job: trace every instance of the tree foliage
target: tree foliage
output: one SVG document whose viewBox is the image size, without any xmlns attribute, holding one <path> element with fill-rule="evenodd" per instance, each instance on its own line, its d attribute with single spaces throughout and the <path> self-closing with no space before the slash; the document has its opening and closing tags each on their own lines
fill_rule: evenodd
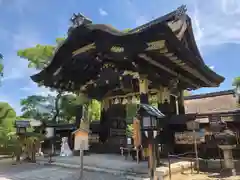
<svg viewBox="0 0 240 180">
<path fill-rule="evenodd" d="M 91 115 L 88 117 L 95 119 L 100 119 L 100 104 L 96 101 L 91 102 L 82 94 L 77 96 L 72 94 L 67 94 L 67 95 L 63 92 L 58 92 L 57 96 L 39 96 L 33 95 L 21 100 L 22 111 L 23 113 L 22 117 L 34 118 L 35 119 L 51 121 L 56 122 L 72 122 L 76 114 L 76 106 L 80 104 L 87 106 L 86 108 L 89 109 Z M 58 46 L 63 42 L 65 38 L 56 38 L 56 45 L 39 45 L 39 44 L 34 47 L 29 48 L 17 51 L 19 57 L 26 59 L 29 63 L 29 68 L 34 68 L 40 70 L 49 64 L 56 48 Z"/>
<path fill-rule="evenodd" d="M 9 133 L 15 131 L 14 124 L 14 123 L 16 119 L 16 113 L 14 110 L 8 103 L 4 102 L 0 102 L 0 153 L 4 152 L 5 155 L 9 150 L 9 149 L 5 148 L 8 146 L 9 140 Z"/>
<path fill-rule="evenodd" d="M 61 44 L 62 40 L 63 42 L 65 38 L 57 38 L 56 41 L 56 45 L 41 45 L 39 44 L 34 47 L 28 48 L 21 50 L 18 51 L 17 54 L 20 57 L 25 59 L 29 61 L 28 67 L 33 68 L 39 69 L 43 69 L 46 65 L 48 65 L 53 55 L 54 51 L 59 44 Z"/>
<path fill-rule="evenodd" d="M 4 102 L 0 102 L 0 126 L 5 129 L 5 130 L 10 131 L 14 128 L 14 124 L 16 116 L 16 112 L 14 110 L 8 103 Z"/>
<path fill-rule="evenodd" d="M 56 97 L 51 95 L 45 96 L 33 95 L 21 100 L 22 112 L 23 113 L 21 117 L 26 118 L 31 118 L 43 121 L 51 121 L 55 123 L 59 123 L 63 122 L 68 123 L 72 123 L 75 119 L 76 113 L 76 109 L 77 105 L 85 105 L 87 109 L 89 106 L 89 99 L 85 96 L 81 94 L 77 96 L 72 94 L 63 94 L 59 93 Z M 100 112 L 98 113 L 93 113 L 92 117 L 93 116 L 98 117 L 100 116 Z M 93 109 L 94 109 L 96 105 L 92 105 Z"/>
<path fill-rule="evenodd" d="M 126 28 L 128 29 L 125 29 L 121 32 L 127 33 L 132 29 L 130 28 Z"/>
<path fill-rule="evenodd" d="M 30 118 L 34 119 L 39 120 L 49 119 L 49 112 L 53 111 L 49 101 L 50 99 L 47 97 L 36 95 L 31 95 L 26 98 L 21 100 L 20 102 L 22 114 L 21 118 Z M 47 109 L 47 113 L 46 111 Z"/>
<path fill-rule="evenodd" d="M 240 86 L 240 76 L 236 77 L 235 77 L 233 81 L 232 85 L 236 87 L 239 86 Z"/>
<path fill-rule="evenodd" d="M 185 96 L 183 97 L 190 96 L 193 94 L 189 91 L 185 90 L 184 90 L 183 95 Z"/>
<path fill-rule="evenodd" d="M 3 75 L 4 66 L 3 63 L 3 56 L 0 52 L 0 76 L 2 79 Z"/>
</svg>

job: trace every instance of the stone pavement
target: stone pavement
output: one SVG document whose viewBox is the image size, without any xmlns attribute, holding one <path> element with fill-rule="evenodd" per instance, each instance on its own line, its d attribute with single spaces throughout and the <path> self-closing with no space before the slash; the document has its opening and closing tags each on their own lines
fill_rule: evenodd
<svg viewBox="0 0 240 180">
<path fill-rule="evenodd" d="M 128 179 L 138 179 L 147 178 L 148 176 L 148 167 L 147 162 L 141 162 L 138 164 L 130 159 L 126 160 L 122 156 L 118 155 L 96 154 L 92 154 L 88 156 L 84 156 L 84 170 L 98 172 L 107 173 L 124 176 L 124 177 L 128 177 Z M 54 157 L 55 162 L 50 164 L 57 166 L 78 169 L 80 168 L 80 157 L 76 156 L 72 157 Z M 189 169 L 190 167 L 190 162 L 185 161 L 181 161 L 174 159 L 176 160 L 171 160 L 172 164 L 171 166 L 172 168 L 172 173 L 179 172 L 184 168 L 185 169 Z M 157 168 L 157 172 L 156 174 L 160 177 L 164 177 L 168 175 L 168 162 L 165 158 L 161 162 L 165 164 L 165 167 L 163 167 Z M 44 163 L 42 164 L 47 163 L 48 159 L 44 158 L 38 158 L 38 161 Z"/>
<path fill-rule="evenodd" d="M 14 165 L 0 163 L 0 180 L 78 180 L 79 178 L 79 170 L 75 169 L 71 169 L 53 166 L 46 166 L 35 164 L 24 163 L 13 166 Z M 104 173 L 94 172 L 90 172 L 84 171 L 83 178 L 84 176 L 83 180 L 123 180 L 126 178 Z"/>
<path fill-rule="evenodd" d="M 102 154 L 92 154 L 88 156 L 84 156 L 84 167 L 86 170 L 90 170 L 93 168 L 96 170 L 106 169 L 110 171 L 119 171 L 133 173 L 143 174 L 147 174 L 148 172 L 148 167 L 147 162 L 142 162 L 138 164 L 130 159 L 126 160 L 122 156 L 118 155 Z M 59 165 L 59 166 L 75 168 L 79 168 L 80 164 L 80 158 L 79 156 L 67 157 L 61 157 L 57 156 L 59 157 L 53 157 L 54 163 L 51 164 L 55 165 Z M 40 162 L 47 162 L 48 160 L 49 159 L 45 158 L 40 157 L 36 159 Z"/>
</svg>

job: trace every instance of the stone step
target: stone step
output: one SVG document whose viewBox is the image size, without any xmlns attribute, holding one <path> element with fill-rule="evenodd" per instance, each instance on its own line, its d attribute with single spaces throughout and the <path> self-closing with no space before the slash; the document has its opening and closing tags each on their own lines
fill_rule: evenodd
<svg viewBox="0 0 240 180">
<path fill-rule="evenodd" d="M 179 162 L 171 164 L 171 174 L 172 176 L 180 173 L 185 173 L 183 172 L 188 171 L 196 165 L 192 162 L 192 163 L 188 161 L 182 161 L 184 162 Z M 164 180 L 169 178 L 169 167 L 158 167 L 160 168 L 156 168 L 154 180 Z"/>
</svg>

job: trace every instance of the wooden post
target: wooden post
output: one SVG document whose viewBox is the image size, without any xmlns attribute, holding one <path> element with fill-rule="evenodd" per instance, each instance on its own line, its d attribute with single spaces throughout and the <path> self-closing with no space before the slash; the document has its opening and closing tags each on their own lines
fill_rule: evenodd
<svg viewBox="0 0 240 180">
<path fill-rule="evenodd" d="M 194 147 L 195 153 L 196 163 L 197 173 L 199 173 L 199 163 L 198 152 L 197 139 L 196 135 L 196 131 L 197 130 L 193 129 L 194 143 Z"/>
<path fill-rule="evenodd" d="M 83 146 L 84 148 L 84 143 L 85 142 L 81 141 L 80 150 L 80 176 L 79 180 L 82 180 L 83 178 L 83 162 L 84 150 Z"/>
<path fill-rule="evenodd" d="M 140 103 L 143 104 L 149 104 L 148 95 L 148 88 L 149 82 L 146 75 L 140 75 L 139 83 L 140 99 Z M 153 147 L 153 139 L 152 135 L 149 137 L 148 138 L 148 150 L 149 172 L 150 177 L 152 180 L 154 176 L 154 172 L 155 168 L 154 169 L 155 164 L 154 153 L 155 153 Z M 151 134 L 153 133 L 149 133 Z"/>
</svg>

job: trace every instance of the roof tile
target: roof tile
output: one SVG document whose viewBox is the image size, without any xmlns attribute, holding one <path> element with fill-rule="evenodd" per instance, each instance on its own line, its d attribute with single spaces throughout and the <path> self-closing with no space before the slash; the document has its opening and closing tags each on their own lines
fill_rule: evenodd
<svg viewBox="0 0 240 180">
<path fill-rule="evenodd" d="M 240 110 L 240 109 L 237 105 L 237 99 L 234 95 L 233 90 L 232 92 L 226 93 L 215 93 L 214 96 L 211 92 L 211 95 L 207 96 L 206 94 L 202 96 L 200 94 L 196 99 L 196 94 L 192 99 L 191 96 L 186 98 L 184 101 L 185 111 L 186 114 L 195 113 L 203 114 L 214 113 L 224 112 Z"/>
</svg>

